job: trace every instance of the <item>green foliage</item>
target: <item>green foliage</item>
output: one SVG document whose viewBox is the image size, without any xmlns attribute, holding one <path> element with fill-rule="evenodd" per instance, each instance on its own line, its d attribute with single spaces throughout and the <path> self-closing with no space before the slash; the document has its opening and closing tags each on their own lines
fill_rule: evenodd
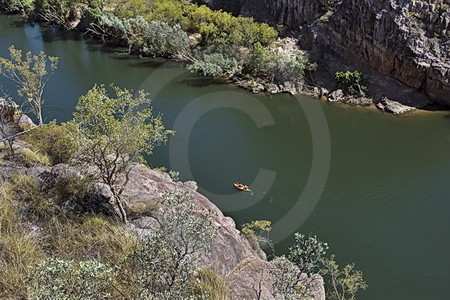
<svg viewBox="0 0 450 300">
<path fill-rule="evenodd" d="M 269 59 L 269 50 L 263 46 L 262 46 L 259 42 L 254 44 L 251 52 L 248 58 L 247 67 L 255 74 L 259 73 L 263 70 L 263 65 L 267 64 L 267 63 Z"/>
<path fill-rule="evenodd" d="M 299 268 L 301 273 L 306 273 L 309 275 L 314 273 L 318 271 L 319 264 L 321 259 L 326 253 L 329 248 L 327 243 L 322 242 L 315 236 L 308 236 L 308 237 L 303 234 L 295 233 L 294 238 L 295 238 L 295 242 L 293 246 L 289 248 L 289 253 L 288 257 L 290 261 L 294 262 Z"/>
<path fill-rule="evenodd" d="M 110 97 L 105 87 L 96 85 L 84 96 L 80 97 L 72 123 L 72 133 L 74 139 L 84 141 L 79 153 L 79 163 L 97 166 L 98 175 L 110 188 L 114 195 L 116 203 L 119 207 L 123 221 L 127 222 L 125 211 L 119 197 L 128 181 L 128 175 L 137 162 L 144 163 L 143 154 L 151 154 L 155 146 L 166 142 L 172 131 L 165 129 L 160 115 L 153 116 L 150 99 L 145 91 L 139 91 L 135 97 L 131 91 L 112 86 L 116 97 Z M 122 174 L 125 178 L 120 186 L 114 185 Z"/>
<path fill-rule="evenodd" d="M 135 299 L 190 299 L 191 293 L 187 287 L 195 273 L 200 267 L 201 254 L 205 253 L 216 234 L 216 229 L 213 225 L 213 214 L 205 209 L 199 211 L 192 201 L 192 195 L 183 191 L 169 191 L 165 194 L 163 204 L 167 207 L 158 218 L 158 230 L 151 236 L 144 237 L 141 246 L 126 259 L 122 267 L 129 271 L 123 273 L 123 280 L 128 282 L 129 297 Z"/>
<path fill-rule="evenodd" d="M 297 266 L 285 257 L 281 256 L 276 258 L 270 262 L 269 272 L 273 280 L 273 296 L 278 299 L 292 300 L 309 299 L 313 299 L 313 298 L 309 290 L 304 286 L 299 283 L 299 270 Z"/>
<path fill-rule="evenodd" d="M 268 48 L 264 48 L 261 44 L 257 43 L 253 47 L 252 51 L 249 56 L 247 63 L 250 73 L 258 77 L 262 77 L 271 82 L 281 83 L 289 81 L 296 82 L 302 81 L 305 70 L 309 70 L 312 66 L 302 52 L 298 51 L 289 54 L 280 52 L 276 50 L 272 50 Z"/>
<path fill-rule="evenodd" d="M 0 0 L 0 8 L 2 8 L 10 12 L 19 12 L 25 16 L 26 16 L 35 8 L 34 4 L 35 0 Z"/>
<path fill-rule="evenodd" d="M 254 22 L 251 18 L 235 17 L 229 13 L 221 11 L 214 11 L 205 6 L 198 6 L 185 0 L 139 0 L 117 1 L 112 2 L 121 4 L 116 6 L 114 13 L 121 18 L 135 17 L 139 15 L 144 17 L 147 21 L 154 20 L 165 22 L 171 25 L 179 24 L 184 31 L 195 33 L 201 33 L 204 45 L 221 44 L 249 46 L 257 42 L 267 45 L 274 41 L 278 34 L 276 30 L 266 24 Z"/>
<path fill-rule="evenodd" d="M 250 243 L 253 248 L 262 247 L 266 247 L 268 246 L 271 250 L 273 254 L 275 251 L 272 241 L 270 239 L 271 225 L 271 221 L 263 220 L 256 220 L 249 223 L 247 223 L 242 226 L 242 232 L 246 237 Z"/>
<path fill-rule="evenodd" d="M 187 33 L 182 30 L 180 25 L 176 24 L 172 26 L 160 21 L 155 21 L 147 22 L 143 17 L 139 16 L 132 18 L 120 18 L 111 13 L 104 13 L 100 18 L 100 23 L 92 26 L 90 31 L 103 37 L 107 36 L 111 39 L 123 41 L 129 49 L 129 52 L 133 51 L 137 51 L 149 56 L 171 56 L 182 57 L 189 52 L 189 42 Z"/>
<path fill-rule="evenodd" d="M 242 70 L 242 65 L 234 58 L 221 53 L 214 53 L 212 54 L 202 54 L 201 57 L 188 67 L 189 70 L 193 72 L 197 72 L 205 76 L 211 77 L 230 76 L 230 77 Z"/>
<path fill-rule="evenodd" d="M 57 69 L 58 58 L 49 56 L 42 52 L 38 55 L 32 55 L 31 51 L 23 55 L 22 51 L 17 49 L 13 46 L 9 47 L 10 59 L 0 57 L 0 74 L 16 83 L 19 86 L 18 95 L 25 99 L 26 103 L 30 104 L 32 111 L 38 119 L 39 125 L 43 125 L 42 112 L 42 106 L 44 101 L 41 97 L 48 79 L 48 75 L 53 73 Z"/>
<path fill-rule="evenodd" d="M 54 120 L 47 125 L 37 127 L 25 135 L 24 140 L 31 145 L 32 149 L 36 152 L 42 152 L 46 154 L 50 157 L 52 164 L 67 163 L 79 148 L 79 140 L 74 139 L 69 133 L 68 126 L 70 124 L 64 123 L 58 126 Z"/>
<path fill-rule="evenodd" d="M 360 289 L 364 290 L 368 287 L 365 281 L 364 281 L 362 272 L 353 268 L 355 267 L 354 263 L 348 264 L 341 269 L 339 269 L 339 265 L 335 262 L 335 256 L 333 255 L 329 258 L 325 258 L 321 260 L 324 266 L 324 273 L 328 275 L 329 279 L 328 283 L 330 287 L 327 291 L 327 299 L 334 300 L 356 300 L 356 294 Z"/>
<path fill-rule="evenodd" d="M 180 173 L 178 171 L 170 170 L 168 173 L 171 178 L 174 182 L 176 182 L 180 181 L 179 178 Z"/>
<path fill-rule="evenodd" d="M 339 83 L 343 83 L 346 87 L 348 93 L 357 96 L 365 96 L 367 91 L 367 87 L 365 86 L 364 85 L 363 80 L 362 73 L 357 71 L 339 71 L 335 73 L 335 78 Z"/>
<path fill-rule="evenodd" d="M 81 261 L 77 262 L 70 260 L 64 260 L 53 258 L 48 258 L 34 267 L 28 279 L 29 299 L 43 300 L 46 299 L 71 299 L 75 300 L 92 299 L 107 299 L 111 297 L 110 287 L 114 281 L 115 270 L 107 265 L 94 261 Z"/>
</svg>

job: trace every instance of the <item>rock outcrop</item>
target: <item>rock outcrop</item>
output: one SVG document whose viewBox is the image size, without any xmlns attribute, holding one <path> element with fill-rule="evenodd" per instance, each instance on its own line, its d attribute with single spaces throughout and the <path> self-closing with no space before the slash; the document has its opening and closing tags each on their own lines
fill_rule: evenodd
<svg viewBox="0 0 450 300">
<path fill-rule="evenodd" d="M 211 202 L 205 197 L 196 191 L 197 185 L 193 182 L 174 182 L 167 173 L 151 170 L 144 166 L 140 165 L 133 170 L 130 175 L 130 180 L 122 196 L 131 212 L 144 203 L 162 203 L 164 192 L 168 190 L 184 190 L 190 192 L 193 196 L 192 201 L 198 206 L 215 212 L 215 223 L 218 233 L 211 245 L 210 250 L 211 255 L 205 257 L 203 262 L 225 280 L 232 293 L 233 299 L 241 300 L 248 299 L 257 299 L 257 292 L 261 292 L 261 299 L 275 299 L 272 294 L 272 281 L 268 273 L 268 263 L 264 253 L 259 249 L 253 249 L 247 239 L 237 230 L 234 220 L 226 216 Z M 139 217 L 132 221 L 137 230 L 144 234 L 148 230 L 153 230 L 153 222 L 151 217 Z M 323 281 L 321 276 L 307 279 L 313 281 L 310 286 L 314 286 L 315 300 L 325 300 L 325 295 Z"/>
<path fill-rule="evenodd" d="M 197 192 L 197 184 L 193 182 L 174 182 L 167 173 L 152 170 L 142 165 L 137 165 L 130 174 L 129 181 L 122 195 L 122 199 L 126 204 L 131 226 L 139 235 L 151 235 L 153 230 L 158 230 L 156 217 L 159 209 L 164 209 L 161 205 L 164 193 L 169 190 L 176 190 L 187 191 L 193 196 L 192 200 L 196 207 L 215 212 L 214 225 L 217 229 L 217 234 L 211 243 L 208 252 L 202 254 L 202 264 L 214 271 L 224 279 L 230 290 L 232 299 L 241 300 L 259 299 L 272 300 L 283 300 L 274 297 L 272 288 L 273 280 L 269 273 L 269 263 L 264 252 L 260 249 L 255 249 L 236 227 L 235 222 L 230 217 L 226 217 L 217 207 L 205 197 Z M 0 178 L 10 175 L 15 172 L 22 172 L 27 175 L 37 178 L 44 189 L 61 180 L 82 176 L 79 169 L 65 164 L 59 164 L 52 167 L 35 166 L 30 168 L 14 165 L 2 166 Z M 107 185 L 99 182 L 95 186 L 93 194 L 78 199 L 67 201 L 64 205 L 69 207 L 80 213 L 86 212 L 103 213 L 107 215 L 117 215 L 117 210 L 111 200 L 113 196 Z M 301 283 L 310 286 L 315 300 L 325 300 L 325 292 L 322 277 L 318 276 L 307 277 L 303 274 Z M 135 211 L 142 211 L 143 205 L 157 209 L 151 214 L 139 214 Z"/>
<path fill-rule="evenodd" d="M 215 9 L 222 8 L 244 16 L 251 16 L 258 20 L 274 25 L 281 24 L 300 37 L 300 46 L 314 50 L 320 49 L 350 61 L 359 69 L 372 68 L 382 75 L 392 77 L 409 86 L 426 93 L 430 99 L 441 104 L 450 105 L 450 10 L 448 1 L 402 0 L 385 0 L 377 1 L 355 0 L 280 0 L 276 1 L 260 0 L 234 0 L 231 8 L 226 0 L 203 0 L 202 2 Z M 398 94 L 398 100 L 404 101 L 409 96 Z"/>
<path fill-rule="evenodd" d="M 376 104 L 377 108 L 381 109 L 381 110 L 389 113 L 393 113 L 395 115 L 401 114 L 415 110 L 416 108 L 402 104 L 396 101 L 391 100 L 385 97 L 384 97 Z"/>
</svg>

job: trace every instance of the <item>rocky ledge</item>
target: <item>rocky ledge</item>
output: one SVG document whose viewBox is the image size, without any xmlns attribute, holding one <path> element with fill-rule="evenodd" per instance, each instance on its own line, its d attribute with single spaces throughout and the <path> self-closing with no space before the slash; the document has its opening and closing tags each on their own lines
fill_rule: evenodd
<svg viewBox="0 0 450 300">
<path fill-rule="evenodd" d="M 274 297 L 272 287 L 273 281 L 269 273 L 270 263 L 267 259 L 265 254 L 259 247 L 251 246 L 249 242 L 237 228 L 232 218 L 224 216 L 218 207 L 197 191 L 197 185 L 194 181 L 182 182 L 176 182 L 166 173 L 149 169 L 143 165 L 138 165 L 131 171 L 129 181 L 123 193 L 122 198 L 126 205 L 130 221 L 129 226 L 140 235 L 151 235 L 153 230 L 157 230 L 155 225 L 158 214 L 164 208 L 162 203 L 164 193 L 169 190 L 184 191 L 188 192 L 193 196 L 191 201 L 200 209 L 206 209 L 215 213 L 213 225 L 217 228 L 217 235 L 211 243 L 207 253 L 202 254 L 203 265 L 214 271 L 225 280 L 231 292 L 232 299 L 241 300 L 257 299 L 274 300 L 282 300 Z M 59 164 L 52 167 L 45 167 L 41 166 L 26 168 L 10 162 L 10 164 L 1 166 L 0 181 L 5 179 L 14 172 L 20 172 L 39 179 L 43 186 L 52 182 L 75 176 L 82 176 L 80 170 L 65 164 Z M 112 194 L 108 187 L 99 181 L 95 186 L 95 194 L 89 197 L 89 203 L 77 203 L 72 209 L 83 212 L 83 205 L 89 205 L 89 211 L 96 211 L 113 217 L 119 213 L 112 203 Z M 315 300 L 325 300 L 324 282 L 321 276 L 315 275 L 309 278 L 303 273 L 299 283 L 309 286 Z M 143 207 L 153 207 L 152 213 L 143 212 Z M 19 141 L 14 147 L 23 148 L 27 146 Z"/>
<path fill-rule="evenodd" d="M 389 113 L 393 113 L 395 115 L 401 114 L 415 110 L 416 108 L 409 106 L 403 104 L 396 101 L 391 100 L 385 97 L 384 97 L 376 104 L 377 108 Z"/>
</svg>

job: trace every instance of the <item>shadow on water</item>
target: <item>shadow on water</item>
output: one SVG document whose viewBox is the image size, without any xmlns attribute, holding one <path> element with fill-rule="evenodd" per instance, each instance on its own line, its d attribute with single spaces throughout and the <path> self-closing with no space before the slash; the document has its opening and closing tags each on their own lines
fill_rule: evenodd
<svg viewBox="0 0 450 300">
<path fill-rule="evenodd" d="M 190 87 L 199 87 L 197 88 L 209 86 L 213 84 L 225 84 L 226 82 L 222 80 L 218 80 L 213 78 L 207 77 L 193 77 L 191 78 L 187 78 L 182 81 L 182 83 L 183 83 Z"/>
<path fill-rule="evenodd" d="M 137 57 L 135 57 L 140 59 L 140 61 L 134 62 L 127 64 L 131 67 L 136 68 L 159 68 L 164 65 L 165 69 L 166 68 L 173 66 L 173 68 L 178 68 L 181 66 L 178 64 L 179 65 L 167 63 L 167 59 L 157 58 Z M 128 59 L 133 58 L 133 56 L 127 56 Z"/>
<path fill-rule="evenodd" d="M 443 105 L 435 103 L 431 104 L 430 104 L 422 108 L 421 109 L 421 110 L 428 111 L 450 111 L 450 106 Z"/>
<path fill-rule="evenodd" d="M 73 40 L 76 41 L 80 41 L 84 39 L 82 35 L 82 34 L 76 31 L 72 31 L 66 32 L 55 26 L 51 25 L 42 25 L 41 28 L 42 40 L 46 43 L 52 43 L 56 42 Z"/>
</svg>

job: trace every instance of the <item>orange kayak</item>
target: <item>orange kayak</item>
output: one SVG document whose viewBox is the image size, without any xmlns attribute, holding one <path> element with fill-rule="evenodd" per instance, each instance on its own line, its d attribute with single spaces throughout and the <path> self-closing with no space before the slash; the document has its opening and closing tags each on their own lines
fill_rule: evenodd
<svg viewBox="0 0 450 300">
<path fill-rule="evenodd" d="M 234 183 L 234 186 L 238 189 L 242 191 L 249 192 L 251 192 L 251 189 L 246 185 L 245 185 L 238 183 Z"/>
</svg>

